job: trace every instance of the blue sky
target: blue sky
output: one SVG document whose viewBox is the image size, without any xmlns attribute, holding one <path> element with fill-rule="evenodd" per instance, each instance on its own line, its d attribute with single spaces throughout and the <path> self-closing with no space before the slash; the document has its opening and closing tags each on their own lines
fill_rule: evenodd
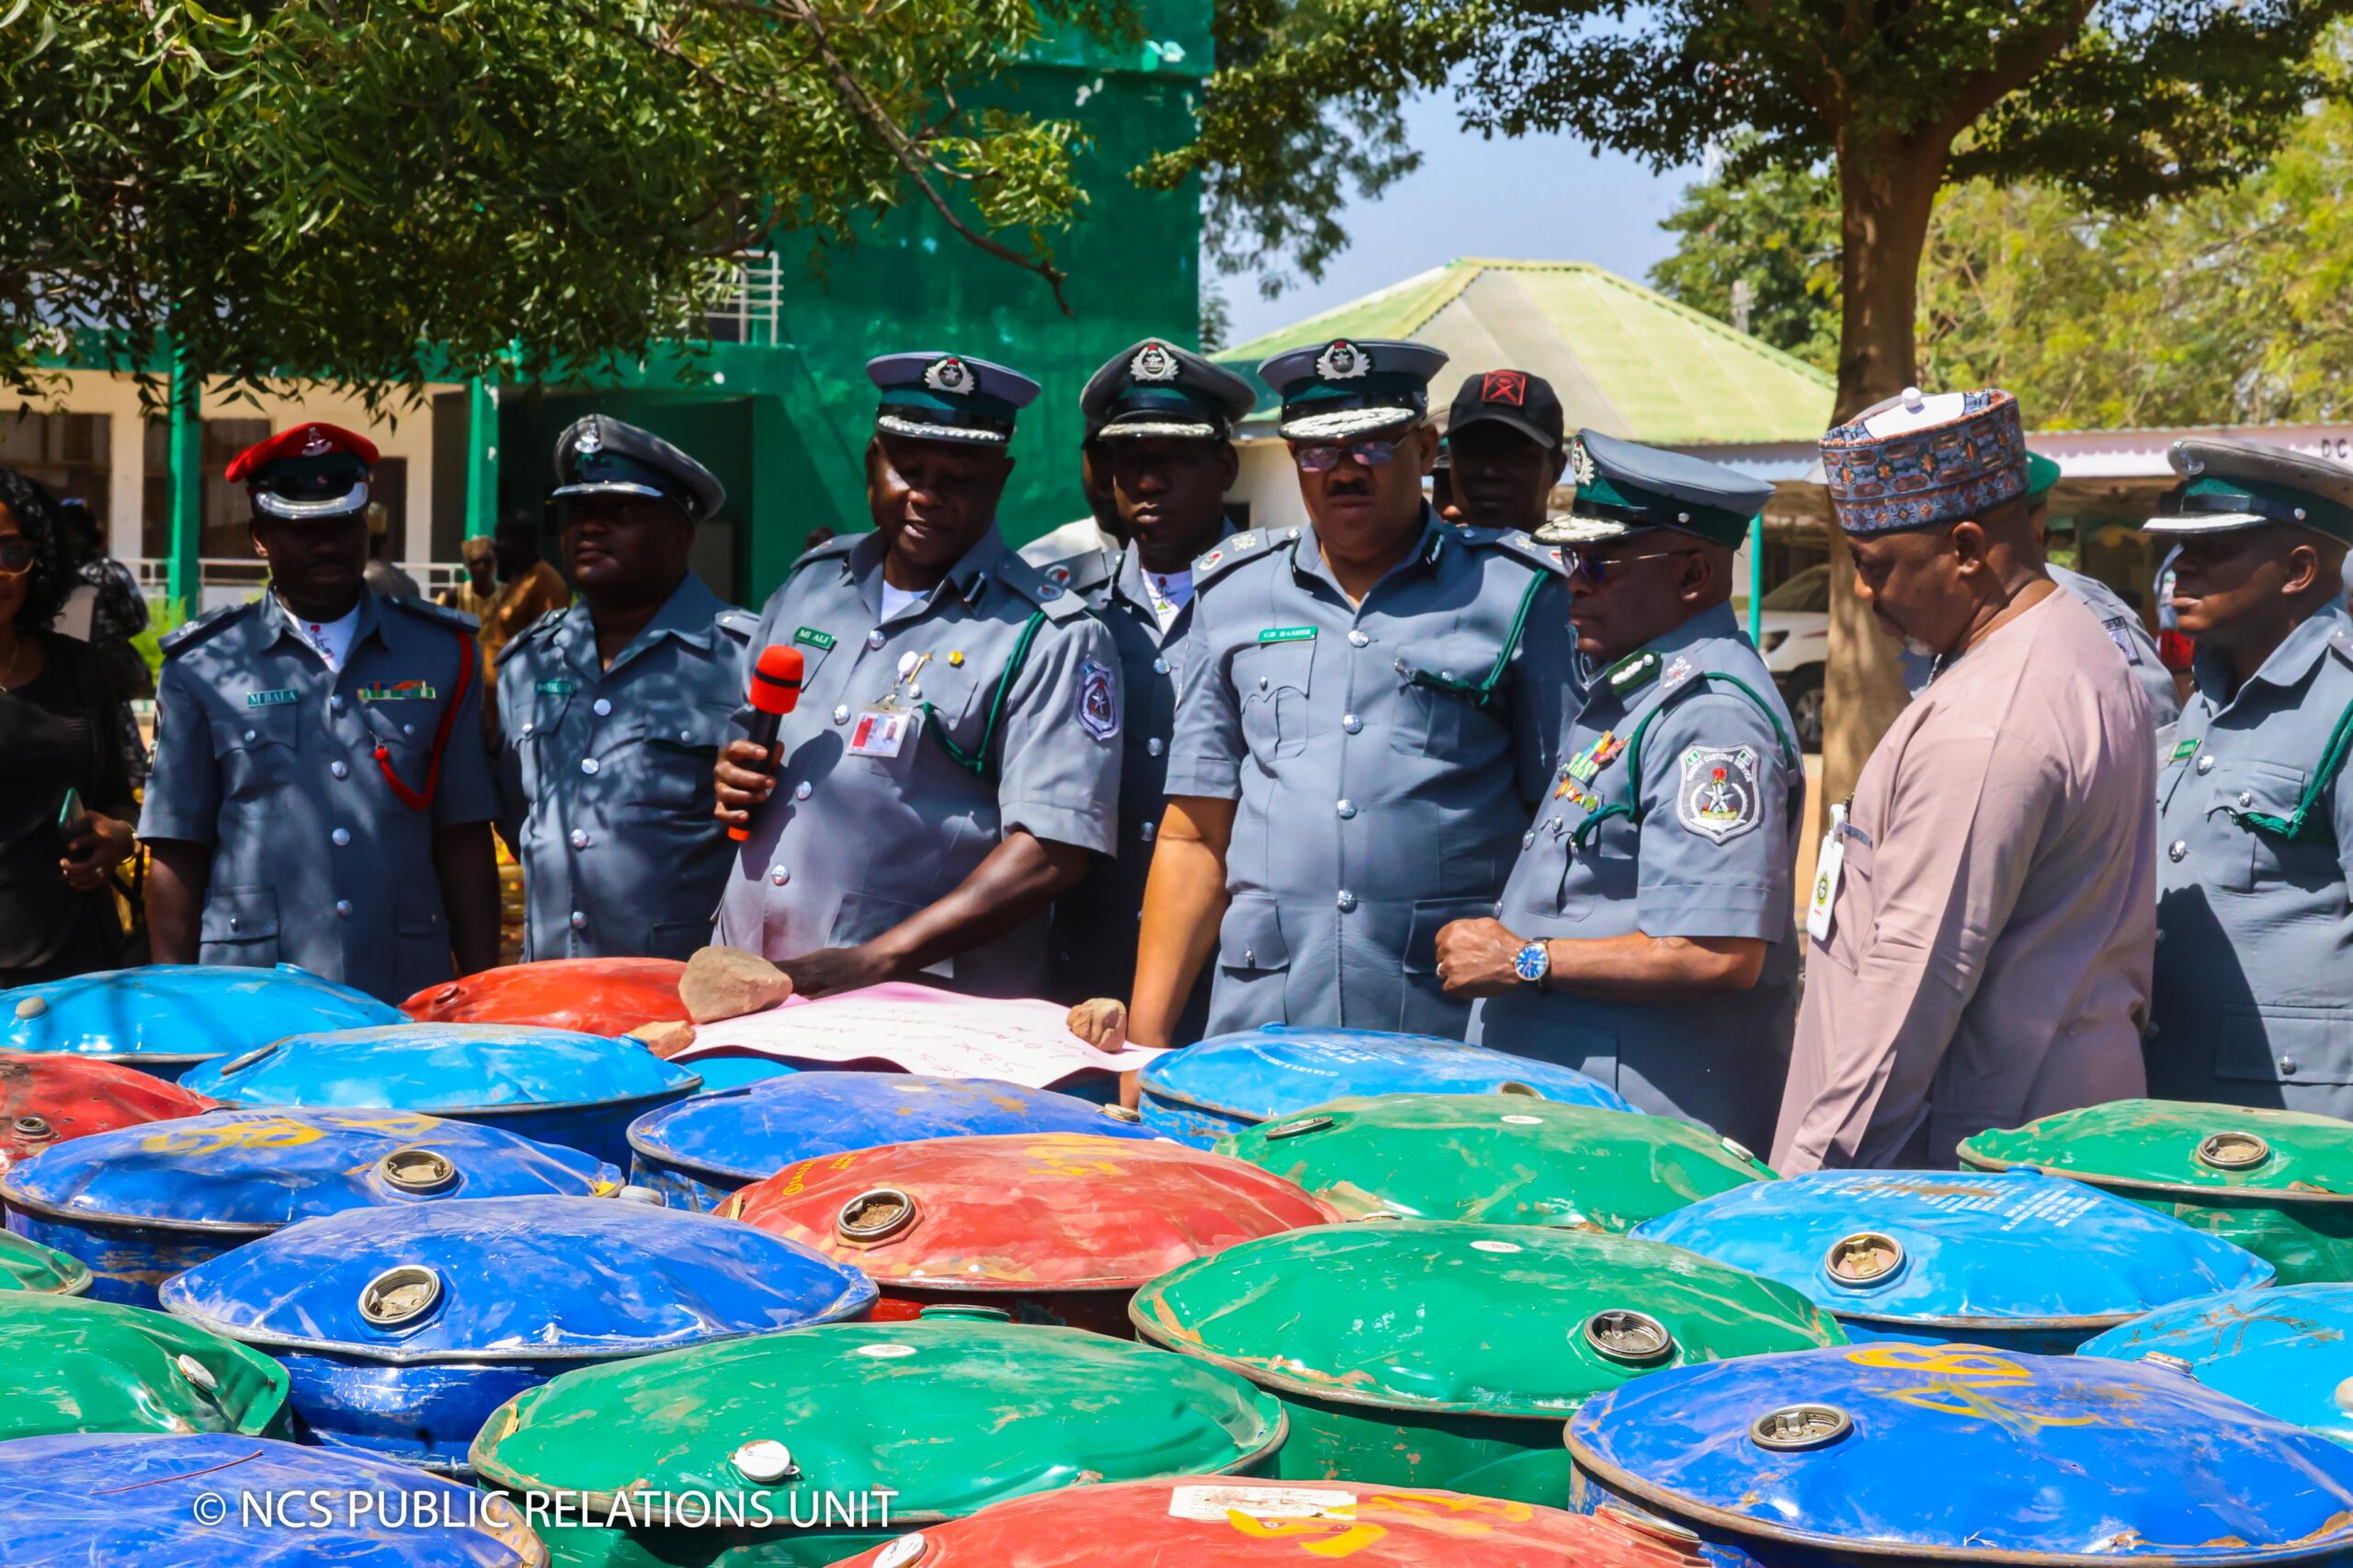
<svg viewBox="0 0 2353 1568">
<path fill-rule="evenodd" d="M 1488 142 L 1461 130 L 1449 97 L 1417 99 L 1406 110 L 1409 138 L 1425 153 L 1422 166 L 1373 201 L 1353 200 L 1344 221 L 1352 244 L 1327 267 L 1325 276 L 1269 301 L 1259 298 L 1255 278 L 1238 277 L 1222 280 L 1232 319 L 1231 340 L 1239 342 L 1460 256 L 1589 261 L 1638 280 L 1672 247 L 1656 224 L 1671 210 L 1681 189 L 1700 175 L 1697 166 L 1656 175 L 1631 159 L 1607 153 L 1597 157 L 1584 144 L 1563 136 Z"/>
</svg>

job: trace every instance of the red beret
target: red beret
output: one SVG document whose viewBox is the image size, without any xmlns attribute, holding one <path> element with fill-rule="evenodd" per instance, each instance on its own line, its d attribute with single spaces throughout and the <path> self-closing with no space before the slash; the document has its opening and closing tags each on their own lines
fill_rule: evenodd
<svg viewBox="0 0 2353 1568">
<path fill-rule="evenodd" d="M 335 453 L 353 454 L 362 464 L 375 464 L 379 455 L 377 446 L 364 436 L 324 422 L 306 422 L 279 433 L 244 450 L 228 466 L 225 476 L 233 483 L 257 478 L 265 467 L 283 460 L 321 457 Z"/>
</svg>

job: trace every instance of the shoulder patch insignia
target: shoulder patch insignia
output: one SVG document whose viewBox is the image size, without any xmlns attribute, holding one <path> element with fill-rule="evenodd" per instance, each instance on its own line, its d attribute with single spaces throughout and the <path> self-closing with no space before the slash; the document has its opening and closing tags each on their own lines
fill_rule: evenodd
<svg viewBox="0 0 2353 1568">
<path fill-rule="evenodd" d="M 1678 653 L 1666 665 L 1660 676 L 1661 696 L 1674 692 L 1690 681 L 1700 673 L 1687 656 Z"/>
<path fill-rule="evenodd" d="M 1097 741 L 1108 741 L 1118 734 L 1120 722 L 1111 670 L 1108 665 L 1096 660 L 1086 660 L 1080 665 L 1077 701 L 1077 715 L 1082 727 Z"/>
<path fill-rule="evenodd" d="M 1050 582 L 1059 585 L 1066 585 L 1071 582 L 1072 573 L 1068 564 L 1056 564 L 1046 569 L 1044 574 Z"/>
<path fill-rule="evenodd" d="M 1758 754 L 1750 746 L 1730 747 L 1694 746 L 1682 753 L 1680 785 L 1677 797 L 1678 817 L 1686 827 L 1720 846 L 1757 826 L 1762 818 L 1760 791 L 1757 785 Z"/>
</svg>

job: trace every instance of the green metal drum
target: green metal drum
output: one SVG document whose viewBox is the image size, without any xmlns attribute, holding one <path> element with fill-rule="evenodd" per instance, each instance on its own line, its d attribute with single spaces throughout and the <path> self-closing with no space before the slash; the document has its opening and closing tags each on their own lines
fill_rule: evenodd
<svg viewBox="0 0 2353 1568">
<path fill-rule="evenodd" d="M 1517 1096 L 1413 1095 L 1342 1098 L 1306 1112 L 1273 1119 L 1220 1142 L 1217 1149 L 1304 1187 L 1349 1219 L 1403 1218 L 1553 1226 L 1621 1233 L 1651 1218 L 1735 1187 L 1774 1178 L 1770 1170 L 1734 1142 L 1682 1120 Z"/>
<path fill-rule="evenodd" d="M 1243 1379 L 1192 1359 L 1084 1331 L 985 1321 L 986 1309 L 932 1309 L 921 1322 L 824 1325 L 722 1342 L 568 1372 L 500 1407 L 474 1441 L 471 1459 L 483 1482 L 516 1494 L 561 1495 L 573 1512 L 530 1518 L 560 1564 L 616 1568 L 818 1568 L 927 1524 L 962 1517 L 1000 1500 L 1075 1484 L 1195 1472 L 1256 1471 L 1284 1438 L 1282 1406 Z"/>
<path fill-rule="evenodd" d="M 1285 1479 L 1345 1479 L 1379 1485 L 1428 1486 L 1557 1506 L 1566 1497 L 1572 1467 L 1563 1444 L 1564 1423 L 1589 1398 L 1651 1371 L 1681 1364 L 1844 1344 L 1838 1326 L 1794 1290 L 1670 1246 L 1598 1233 L 1439 1221 L 1315 1227 L 1242 1244 L 1170 1272 L 1137 1294 L 1130 1312 L 1143 1338 L 1244 1375 L 1281 1398 L 1291 1426 L 1273 1473 Z"/>
<path fill-rule="evenodd" d="M 159 1312 L 60 1294 L 0 1291 L 0 1440 L 74 1433 L 228 1434 L 290 1437 L 287 1373 L 273 1358 Z"/>
<path fill-rule="evenodd" d="M 2306 1113 L 2188 1102 L 2123 1100 L 2047 1117 L 2018 1129 L 1987 1131 L 1961 1143 L 1963 1165 L 1990 1171 L 2026 1166 L 2086 1181 L 2234 1243 L 2274 1265 L 2279 1285 L 2353 1281 L 2353 1122 Z"/>
<path fill-rule="evenodd" d="M 93 1278 L 86 1266 L 69 1255 L 9 1232 L 0 1231 L 0 1300 L 16 1291 L 73 1296 L 82 1295 L 88 1290 Z"/>
</svg>

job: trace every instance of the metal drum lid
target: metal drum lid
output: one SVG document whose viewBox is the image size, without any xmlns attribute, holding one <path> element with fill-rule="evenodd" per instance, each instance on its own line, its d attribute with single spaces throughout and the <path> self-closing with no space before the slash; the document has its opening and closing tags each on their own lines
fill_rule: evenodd
<svg viewBox="0 0 2353 1568">
<path fill-rule="evenodd" d="M 402 1011 L 418 1022 L 527 1024 L 608 1036 L 624 1034 L 655 1022 L 688 1022 L 688 1014 L 676 991 L 686 966 L 681 960 L 649 958 L 552 959 L 495 968 L 423 989 L 402 1004 Z"/>
<path fill-rule="evenodd" d="M 1129 1314 L 1145 1339 L 1203 1358 L 1279 1391 L 1347 1404 L 1563 1419 L 1595 1393 L 1637 1376 L 1685 1362 L 1843 1344 L 1843 1333 L 1798 1292 L 1675 1248 L 1604 1233 L 1433 1221 L 1303 1230 L 1231 1247 L 1151 1281 L 1131 1302 Z"/>
<path fill-rule="evenodd" d="M 1961 1159 L 1972 1167 L 1999 1170 L 2023 1165 L 2120 1187 L 2196 1194 L 2232 1190 L 2276 1193 L 2283 1199 L 2353 1202 L 2353 1122 L 2306 1112 L 2143 1099 L 2118 1101 L 2046 1117 L 2017 1129 L 1983 1131 L 1961 1144 Z"/>
<path fill-rule="evenodd" d="M 798 1164 L 734 1195 L 720 1210 L 815 1248 L 891 1285 L 1025 1292 L 1132 1288 L 1185 1262 L 1239 1242 L 1332 1220 L 1332 1211 L 1298 1187 L 1253 1166 L 1172 1142 L 1128 1141 L 1071 1132 L 938 1139 L 862 1150 Z"/>
<path fill-rule="evenodd" d="M 1883 1343 L 1678 1368 L 1634 1381 L 1588 1403 L 1567 1430 L 1580 1481 L 1711 1535 L 1745 1536 L 1858 1558 L 2052 1564 L 2152 1558 L 2169 1562 L 2229 1563 L 2337 1560 L 2353 1546 L 2353 1452 L 2168 1370 L 2082 1357 L 2011 1356 L 1976 1346 Z M 1783 1549 L 1773 1561 L 1814 1561 Z"/>
<path fill-rule="evenodd" d="M 134 1068 L 97 1059 L 26 1051 L 0 1051 L 0 1174 L 17 1161 L 74 1138 L 117 1128 L 199 1114 L 216 1106 L 211 1098 Z"/>
<path fill-rule="evenodd" d="M 0 1300 L 7 1293 L 19 1291 L 77 1296 L 87 1290 L 93 1279 L 89 1268 L 77 1258 L 9 1232 L 0 1231 Z"/>
<path fill-rule="evenodd" d="M 199 1327 L 149 1310 L 73 1297 L 0 1292 L 0 1439 L 71 1432 L 220 1432 L 282 1435 L 288 1375 L 275 1359 Z"/>
<path fill-rule="evenodd" d="M 566 1107 L 602 1106 L 689 1094 L 701 1084 L 698 1074 L 655 1056 L 635 1040 L 517 1025 L 403 1024 L 288 1037 L 233 1058 L 204 1063 L 187 1076 L 188 1086 L 227 1101 L 248 1105 L 385 1107 L 449 1115 Z"/>
<path fill-rule="evenodd" d="M 582 1491 L 600 1508 L 614 1494 L 736 1495 L 775 1492 L 774 1516 L 787 1517 L 781 1491 L 838 1495 L 892 1487 L 891 1518 L 918 1524 L 1052 1487 L 1173 1474 L 1222 1472 L 1251 1465 L 1279 1445 L 1286 1428 L 1279 1404 L 1242 1380 L 1199 1361 L 1081 1330 L 942 1319 L 894 1324 L 843 1324 L 745 1338 L 572 1370 L 500 1407 L 474 1440 L 471 1460 L 483 1480 L 503 1489 Z"/>
<path fill-rule="evenodd" d="M 79 1434 L 0 1442 L 0 1563 L 234 1563 L 239 1568 L 304 1568 L 322 1563 L 362 1563 L 376 1568 L 543 1568 L 549 1555 L 515 1506 L 401 1464 L 261 1437 L 210 1434 L 176 1436 Z"/>
<path fill-rule="evenodd" d="M 1407 1092 L 1475 1094 L 1515 1091 L 1538 1097 L 1627 1111 L 1632 1108 L 1614 1089 L 1574 1070 L 1447 1039 L 1363 1030 L 1302 1028 L 1275 1025 L 1218 1036 L 1158 1057 L 1142 1071 L 1143 1092 L 1159 1098 L 1195 1106 L 1248 1121 L 1259 1121 L 1347 1096 Z"/>
<path fill-rule="evenodd" d="M 1336 1561 L 1358 1568 L 1699 1568 L 1694 1542 L 1686 1533 L 1623 1514 L 1586 1516 L 1520 1503 L 1427 1489 L 1198 1476 L 1057 1491 L 995 1505 L 967 1518 L 930 1526 L 847 1560 L 835 1568 L 1131 1568 L 1145 1562 L 1188 1568 L 1296 1568 Z"/>
<path fill-rule="evenodd" d="M 2081 1346 L 2078 1354 L 2165 1367 L 2281 1419 L 2353 1446 L 2353 1284 L 2316 1283 L 2246 1290 L 2174 1304 L 2111 1329 Z"/>
<path fill-rule="evenodd" d="M 1155 1135 L 1097 1105 L 1063 1094 L 995 1080 L 947 1078 L 887 1073 L 810 1072 L 707 1094 L 647 1112 L 630 1126 L 630 1144 L 641 1158 L 695 1169 L 747 1185 L 778 1173 L 797 1161 L 884 1144 L 947 1137 L 1052 1131 L 1086 1132 L 1119 1138 L 1149 1139 Z"/>
<path fill-rule="evenodd" d="M 1736 1142 L 1681 1120 L 1514 1096 L 1401 1094 L 1347 1098 L 1259 1124 L 1218 1145 L 1222 1152 L 1284 1176 L 1321 1197 L 1348 1218 L 1406 1218 L 1559 1226 L 1623 1233 L 1643 1221 L 1715 1193 L 1772 1178 L 1772 1172 Z"/>
<path fill-rule="evenodd" d="M 1955 1330 L 2094 1330 L 2177 1300 L 2269 1282 L 2273 1267 L 2246 1251 L 2088 1185 L 2019 1170 L 2005 1174 L 1887 1171 L 1816 1173 L 1733 1189 L 1643 1223 L 1634 1234 L 1686 1248 L 1792 1286 L 1842 1318 Z"/>
<path fill-rule="evenodd" d="M 85 975 L 0 992 L 0 1049 L 101 1057 L 137 1065 L 178 1066 L 238 1052 L 298 1031 L 359 1028 L 404 1021 L 398 1010 L 358 992 L 284 964 L 268 970 L 199 965 L 154 965 Z"/>
<path fill-rule="evenodd" d="M 554 1194 L 611 1196 L 621 1185 L 618 1169 L 581 1153 L 483 1126 L 403 1111 L 243 1108 L 90 1135 L 22 1162 L 0 1179 L 0 1201 L 74 1221 L 108 1221 L 192 1230 L 268 1230 L 316 1214 L 456 1198 Z"/>
<path fill-rule="evenodd" d="M 540 1361 L 641 1354 L 718 1338 L 832 1321 L 864 1312 L 876 1289 L 856 1272 L 782 1238 L 708 1215 L 587 1198 L 538 1197 L 451 1200 L 392 1211 L 354 1210 L 301 1221 L 167 1279 L 160 1292 L 166 1311 L 227 1337 L 272 1349 L 317 1349 L 401 1363 L 450 1358 Z"/>
</svg>

